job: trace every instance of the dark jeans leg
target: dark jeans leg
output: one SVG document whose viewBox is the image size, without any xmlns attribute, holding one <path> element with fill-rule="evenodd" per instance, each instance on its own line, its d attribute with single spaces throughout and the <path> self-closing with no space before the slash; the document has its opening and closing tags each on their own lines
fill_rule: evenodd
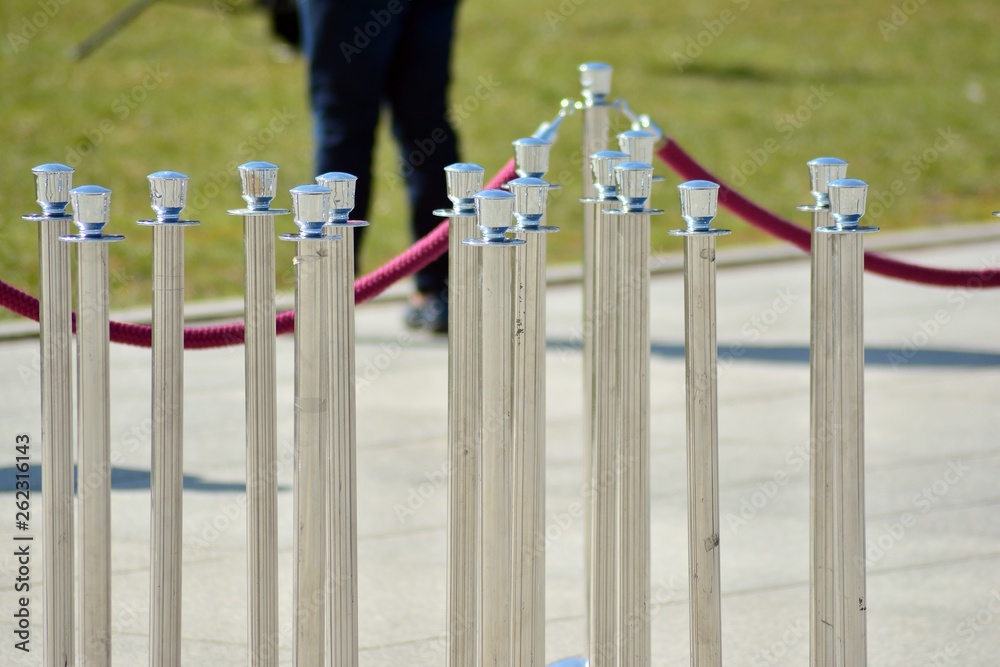
<svg viewBox="0 0 1000 667">
<path fill-rule="evenodd" d="M 393 117 L 393 131 L 400 147 L 402 175 L 406 178 L 411 217 L 411 227 L 414 238 L 423 237 L 441 222 L 431 211 L 446 204 L 444 167 L 458 161 L 458 148 L 455 132 L 447 116 L 447 88 L 449 83 L 451 48 L 457 0 L 414 0 L 406 16 L 389 75 L 387 95 Z M 423 294 L 443 294 L 447 287 L 448 262 L 446 254 L 416 274 L 417 289 Z"/>
<path fill-rule="evenodd" d="M 314 119 L 317 175 L 330 171 L 348 172 L 358 177 L 355 208 L 351 218 L 367 220 L 371 188 L 371 164 L 375 132 L 382 104 L 386 97 L 386 82 L 403 26 L 405 13 L 394 15 L 388 12 L 385 0 L 300 0 L 303 47 L 308 63 L 310 100 Z M 357 249 L 364 231 L 360 227 L 355 233 Z"/>
</svg>

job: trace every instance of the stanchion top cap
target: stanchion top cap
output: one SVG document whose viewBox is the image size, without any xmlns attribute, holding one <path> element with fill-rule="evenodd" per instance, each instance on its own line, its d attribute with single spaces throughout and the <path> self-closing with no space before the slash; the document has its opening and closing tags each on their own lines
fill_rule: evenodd
<svg viewBox="0 0 1000 667">
<path fill-rule="evenodd" d="M 615 198 L 616 183 L 614 169 L 617 165 L 628 160 L 628 154 L 618 151 L 607 150 L 595 153 L 590 156 L 592 173 L 594 178 L 594 184 L 599 196 L 604 199 L 611 199 Z"/>
<path fill-rule="evenodd" d="M 828 191 L 830 203 L 830 212 L 835 221 L 838 229 L 847 230 L 858 228 L 858 223 L 865 213 L 868 183 L 857 179 L 838 179 L 828 183 Z"/>
<path fill-rule="evenodd" d="M 322 230 L 327 222 L 332 194 L 331 190 L 323 185 L 313 184 L 296 186 L 290 190 L 294 220 L 300 231 L 300 236 L 304 238 L 319 238 L 323 236 Z"/>
<path fill-rule="evenodd" d="M 239 166 L 238 169 L 241 177 L 242 189 L 242 195 L 251 210 L 258 211 L 268 210 L 271 202 L 276 195 L 278 166 L 270 163 L 261 161 L 253 161 Z"/>
<path fill-rule="evenodd" d="M 510 181 L 508 184 L 510 191 L 515 196 L 514 207 L 514 215 L 517 219 L 520 227 L 526 229 L 533 229 L 538 227 L 545 212 L 547 195 L 549 184 L 540 178 L 525 177 Z"/>
<path fill-rule="evenodd" d="M 31 170 L 35 177 L 36 201 L 41 207 L 45 215 L 63 216 L 70 199 L 74 169 L 66 165 L 57 163 L 47 163 L 35 167 Z"/>
<path fill-rule="evenodd" d="M 478 219 L 478 224 L 483 235 L 483 241 L 487 243 L 503 242 L 506 233 L 510 226 L 514 209 L 515 195 L 507 191 L 496 189 L 480 191 L 474 195 L 475 206 Z"/>
<path fill-rule="evenodd" d="M 178 221 L 182 210 L 186 204 L 187 188 L 189 179 L 187 175 L 172 171 L 159 171 L 148 176 L 150 191 L 150 206 L 156 214 L 158 221 Z"/>
<path fill-rule="evenodd" d="M 621 151 L 627 153 L 631 161 L 648 164 L 652 164 L 653 153 L 656 140 L 656 136 L 652 133 L 644 130 L 628 130 L 617 135 Z"/>
<path fill-rule="evenodd" d="M 530 137 L 519 139 L 513 142 L 515 155 L 516 171 L 519 176 L 541 178 L 548 169 L 551 146 L 550 142 L 539 138 Z"/>
<path fill-rule="evenodd" d="M 846 178 L 848 163 L 841 159 L 830 157 L 820 157 L 806 163 L 809 170 L 811 193 L 819 205 L 829 205 L 828 184 L 832 181 Z"/>
<path fill-rule="evenodd" d="M 357 180 L 357 176 L 344 172 L 328 172 L 315 178 L 318 184 L 327 188 L 331 191 L 331 207 L 329 211 L 329 222 L 340 223 L 348 223 L 350 212 L 354 210 Z"/>
<path fill-rule="evenodd" d="M 80 230 L 80 236 L 101 238 L 103 229 L 110 219 L 110 204 L 112 191 L 104 187 L 93 185 L 86 185 L 73 189 L 70 193 L 73 209 L 74 223 Z"/>
<path fill-rule="evenodd" d="M 716 217 L 719 189 L 719 185 L 711 181 L 699 180 L 684 182 L 679 185 L 681 216 L 688 224 L 688 231 L 695 232 L 706 231 L 710 229 L 712 220 Z"/>
<path fill-rule="evenodd" d="M 610 93 L 613 68 L 605 63 L 595 62 L 580 64 L 579 69 L 581 74 L 580 81 L 585 102 L 588 106 L 603 104 Z"/>
<path fill-rule="evenodd" d="M 448 199 L 453 203 L 455 211 L 470 213 L 475 212 L 475 206 L 473 198 L 476 193 L 482 190 L 485 169 L 479 165 L 468 163 L 456 163 L 445 167 Z"/>
<path fill-rule="evenodd" d="M 623 204 L 626 210 L 640 212 L 645 209 L 645 205 L 650 196 L 651 189 L 653 168 L 651 164 L 635 161 L 619 163 L 614 169 L 617 185 L 617 197 Z"/>
</svg>

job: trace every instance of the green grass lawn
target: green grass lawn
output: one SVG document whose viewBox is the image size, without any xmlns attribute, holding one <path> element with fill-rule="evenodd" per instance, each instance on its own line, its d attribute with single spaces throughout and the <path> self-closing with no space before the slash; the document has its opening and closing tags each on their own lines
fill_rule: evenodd
<svg viewBox="0 0 1000 667">
<path fill-rule="evenodd" d="M 592 59 L 615 66 L 614 95 L 627 98 L 635 111 L 647 113 L 714 172 L 770 208 L 794 217 L 794 206 L 809 200 L 805 161 L 830 154 L 850 161 L 850 175 L 871 183 L 872 221 L 887 230 L 985 219 L 1000 206 L 1000 124 L 995 120 L 1000 91 L 1000 53 L 995 44 L 1000 5 L 989 0 L 870 2 L 839 0 L 684 0 L 661 3 L 650 0 L 554 0 L 487 3 L 468 0 L 461 6 L 451 103 L 459 108 L 462 157 L 495 172 L 511 155 L 510 141 L 528 134 L 557 111 L 560 99 L 579 95 L 577 64 Z M 123 5 L 125 0 L 5 0 L 0 7 L 0 142 L 0 278 L 37 294 L 35 229 L 19 216 L 36 210 L 30 168 L 45 161 L 73 163 L 76 184 L 96 183 L 114 189 L 111 233 L 126 233 L 127 241 L 111 247 L 115 308 L 149 302 L 150 231 L 133 223 L 150 215 L 145 175 L 167 168 L 191 175 L 189 216 L 203 223 L 187 232 L 188 296 L 193 299 L 242 294 L 242 223 L 224 212 L 242 204 L 235 164 L 262 158 L 281 166 L 278 205 L 288 206 L 287 189 L 313 178 L 311 129 L 301 60 L 276 47 L 263 16 L 250 10 L 250 0 L 162 0 L 84 62 L 72 62 L 67 52 Z M 410 245 L 393 144 L 383 130 L 377 159 L 373 223 L 361 263 L 370 269 Z M 568 174 L 563 192 L 551 202 L 551 221 L 565 230 L 550 240 L 550 262 L 575 262 L 580 256 L 579 118 L 568 119 L 553 152 L 550 177 Z M 653 200 L 669 214 L 654 220 L 653 251 L 677 249 L 666 231 L 677 226 L 675 178 L 661 165 L 656 169 L 667 176 Z M 718 223 L 735 231 L 723 243 L 761 243 L 766 238 L 724 214 Z M 279 289 L 291 288 L 291 244 L 279 244 Z M 282 218 L 278 230 L 292 231 L 291 218 Z"/>
</svg>

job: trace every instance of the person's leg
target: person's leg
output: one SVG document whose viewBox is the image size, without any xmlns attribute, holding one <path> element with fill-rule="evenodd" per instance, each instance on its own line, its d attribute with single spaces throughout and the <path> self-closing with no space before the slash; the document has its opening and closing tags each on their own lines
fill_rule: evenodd
<svg viewBox="0 0 1000 667">
<path fill-rule="evenodd" d="M 450 77 L 451 47 L 457 0 L 413 0 L 410 10 L 403 19 L 403 30 L 389 71 L 387 93 L 392 113 L 394 133 L 400 145 L 402 175 L 406 178 L 412 230 L 415 239 L 424 236 L 442 221 L 431 213 L 446 204 L 444 167 L 458 161 L 458 150 L 455 132 L 447 117 L 447 89 Z M 446 254 L 416 274 L 417 290 L 425 295 L 440 296 L 445 293 L 448 274 L 448 264 Z"/>
<path fill-rule="evenodd" d="M 303 51 L 308 60 L 309 93 L 314 122 L 317 175 L 330 171 L 348 172 L 358 177 L 355 207 L 352 218 L 367 219 L 371 189 L 371 164 L 375 132 L 381 106 L 385 99 L 388 72 L 402 29 L 402 20 L 388 11 L 385 0 L 300 0 Z M 356 243 L 360 241 L 362 228 L 355 230 Z"/>
</svg>

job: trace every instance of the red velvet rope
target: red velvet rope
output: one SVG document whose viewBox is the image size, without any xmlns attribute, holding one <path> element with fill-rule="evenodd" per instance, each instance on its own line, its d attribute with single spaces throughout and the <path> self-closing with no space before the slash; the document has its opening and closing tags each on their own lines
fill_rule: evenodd
<svg viewBox="0 0 1000 667">
<path fill-rule="evenodd" d="M 448 243 L 449 221 L 445 220 L 412 246 L 383 266 L 360 278 L 355 283 L 355 303 L 360 304 L 375 297 L 396 282 L 422 269 L 447 251 Z M 184 348 L 189 349 L 203 349 L 243 344 L 245 327 L 243 321 L 229 324 L 215 326 L 187 327 L 184 332 Z M 0 304 L 12 311 L 35 321 L 39 321 L 39 301 L 34 297 L 0 280 Z M 143 347 L 151 347 L 152 330 L 151 326 L 110 321 L 110 337 L 113 342 Z M 487 185 L 487 189 L 497 188 L 516 177 L 514 160 L 512 158 Z M 276 331 L 278 335 L 294 331 L 294 310 L 279 312 L 276 318 Z M 76 330 L 76 314 L 73 312 L 73 330 Z"/>
<path fill-rule="evenodd" d="M 811 231 L 767 210 L 736 192 L 698 163 L 670 138 L 658 153 L 660 158 L 683 178 L 709 180 L 720 184 L 719 202 L 726 208 L 752 225 L 807 252 L 811 246 Z M 974 289 L 1000 287 L 1000 268 L 988 267 L 978 270 L 963 270 L 928 267 L 906 262 L 873 252 L 865 252 L 865 269 L 887 277 L 934 286 Z M 397 281 L 411 275 L 439 257 L 447 250 L 449 223 L 445 220 L 429 234 L 391 261 L 355 282 L 355 300 L 359 304 L 375 297 Z M 242 344 L 244 340 L 244 323 L 238 322 L 225 325 L 185 328 L 184 343 L 186 349 L 202 349 Z M 0 280 L 0 305 L 20 315 L 39 321 L 39 304 L 36 298 Z M 151 326 L 111 321 L 110 334 L 113 342 L 144 347 L 151 346 Z M 279 335 L 294 330 L 294 311 L 283 311 L 276 316 L 276 330 Z M 488 184 L 486 188 L 496 188 L 515 177 L 513 158 Z M 75 312 L 72 324 L 75 332 Z"/>
<path fill-rule="evenodd" d="M 727 209 L 753 226 L 809 252 L 811 245 L 811 231 L 766 210 L 733 190 L 697 162 L 671 138 L 658 153 L 661 159 L 684 179 L 713 181 L 720 184 L 719 202 Z M 890 278 L 936 286 L 972 289 L 1000 287 L 1000 267 L 987 267 L 980 270 L 962 270 L 928 267 L 906 262 L 873 252 L 865 252 L 865 269 Z"/>
</svg>

